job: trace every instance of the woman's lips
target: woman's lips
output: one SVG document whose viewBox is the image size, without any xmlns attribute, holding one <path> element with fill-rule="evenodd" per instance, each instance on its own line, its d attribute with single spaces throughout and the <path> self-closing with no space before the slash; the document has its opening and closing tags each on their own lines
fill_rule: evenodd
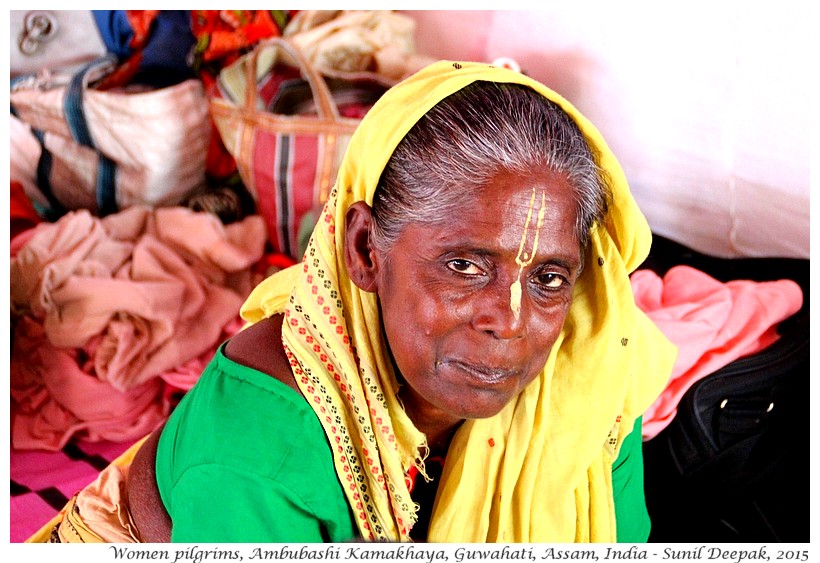
<svg viewBox="0 0 820 563">
<path fill-rule="evenodd" d="M 519 372 L 515 369 L 501 368 L 450 359 L 439 362 L 441 366 L 448 366 L 461 371 L 467 374 L 472 378 L 476 379 L 488 384 L 497 384 L 516 376 Z"/>
</svg>

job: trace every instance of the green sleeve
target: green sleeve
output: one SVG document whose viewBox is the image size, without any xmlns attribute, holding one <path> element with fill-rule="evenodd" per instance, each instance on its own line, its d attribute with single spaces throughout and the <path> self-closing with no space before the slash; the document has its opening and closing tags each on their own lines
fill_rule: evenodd
<svg viewBox="0 0 820 563">
<path fill-rule="evenodd" d="M 212 542 L 216 537 L 221 542 L 246 542 L 257 543 L 280 542 L 314 543 L 330 541 L 317 515 L 310 511 L 295 492 L 286 489 L 282 483 L 237 468 L 214 465 L 203 465 L 188 469 L 174 487 L 175 507 L 171 515 L 173 523 L 171 542 Z"/>
<path fill-rule="evenodd" d="M 356 536 L 355 521 L 343 488 L 336 474 L 329 442 L 315 413 L 300 394 L 274 378 L 233 362 L 224 356 L 220 351 L 197 382 L 185 396 L 168 419 L 159 440 L 156 459 L 157 483 L 162 500 L 172 520 L 172 542 L 298 542 L 302 543 L 347 541 Z"/>
<path fill-rule="evenodd" d="M 642 446 L 641 425 L 642 420 L 640 416 L 635 423 L 633 430 L 625 439 L 613 467 L 612 475 L 617 533 L 617 541 L 621 543 L 643 543 L 648 540 L 650 528 L 650 521 L 645 501 Z"/>
</svg>

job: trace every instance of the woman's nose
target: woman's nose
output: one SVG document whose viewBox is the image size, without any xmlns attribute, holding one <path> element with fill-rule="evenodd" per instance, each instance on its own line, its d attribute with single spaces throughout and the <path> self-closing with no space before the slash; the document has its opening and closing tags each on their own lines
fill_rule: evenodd
<svg viewBox="0 0 820 563">
<path fill-rule="evenodd" d="M 513 284 L 496 283 L 481 292 L 481 297 L 475 305 L 474 325 L 475 329 L 490 334 L 498 339 L 506 340 L 519 338 L 524 336 L 529 306 L 525 291 L 516 291 Z"/>
</svg>

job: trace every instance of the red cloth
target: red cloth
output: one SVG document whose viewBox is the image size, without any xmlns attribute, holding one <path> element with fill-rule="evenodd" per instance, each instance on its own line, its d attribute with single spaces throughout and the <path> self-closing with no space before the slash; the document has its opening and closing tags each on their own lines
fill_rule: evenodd
<svg viewBox="0 0 820 563">
<path fill-rule="evenodd" d="M 290 11 L 250 10 L 193 10 L 192 15 L 192 23 L 191 28 L 197 42 L 193 55 L 193 67 L 199 69 L 200 65 L 219 61 L 218 67 L 224 67 L 249 50 L 261 40 L 271 37 L 280 36 L 291 15 Z"/>
<path fill-rule="evenodd" d="M 216 80 L 221 69 L 230 64 L 249 51 L 260 41 L 267 38 L 280 36 L 291 15 L 290 11 L 272 10 L 195 10 L 191 12 L 191 29 L 196 41 L 191 57 L 191 65 L 202 81 L 206 92 L 210 94 L 215 90 Z M 206 161 L 207 172 L 210 177 L 221 180 L 230 178 L 237 173 L 235 161 L 225 147 L 215 126 L 213 126 L 209 150 Z"/>
<path fill-rule="evenodd" d="M 16 181 L 10 181 L 10 239 L 14 239 L 19 234 L 35 226 L 43 220 L 40 217 L 26 193 L 22 184 Z"/>
<path fill-rule="evenodd" d="M 658 434 L 674 417 L 680 398 L 696 381 L 739 358 L 762 350 L 777 339 L 776 325 L 798 311 L 802 307 L 803 295 L 798 284 L 790 280 L 763 282 L 736 280 L 724 283 L 690 266 L 675 266 L 662 277 L 649 270 L 638 270 L 632 276 L 631 281 L 637 304 L 672 342 L 678 346 L 679 353 L 667 386 L 657 400 L 645 413 L 643 419 L 643 437 L 645 441 Z"/>
</svg>

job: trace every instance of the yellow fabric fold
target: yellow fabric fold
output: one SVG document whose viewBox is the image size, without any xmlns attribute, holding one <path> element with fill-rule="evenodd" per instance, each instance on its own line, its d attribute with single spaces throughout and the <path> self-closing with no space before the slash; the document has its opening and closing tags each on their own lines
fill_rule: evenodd
<svg viewBox="0 0 820 563">
<path fill-rule="evenodd" d="M 478 63 L 442 61 L 429 66 L 388 91 L 368 113 L 351 140 L 335 186 L 311 238 L 303 262 L 264 281 L 241 309 L 244 319 L 253 322 L 284 311 L 283 341 L 298 385 L 320 419 L 334 452 L 336 468 L 364 539 L 406 541 L 416 513 L 403 476 L 412 464 L 423 470 L 425 438 L 411 423 L 397 398 L 398 387 L 383 339 L 376 295 L 359 290 L 348 278 L 343 259 L 344 218 L 350 204 L 362 200 L 371 204 L 380 175 L 397 144 L 420 117 L 441 100 L 476 80 L 525 84 L 560 105 L 576 120 L 610 178 L 614 198 L 606 223 L 593 230 L 588 261 L 576 285 L 573 303 L 561 334 L 541 375 L 495 417 L 464 422 L 450 446 L 427 539 L 437 542 L 615 542 L 616 533 L 610 465 L 634 422 L 664 388 L 677 351 L 634 304 L 628 276 L 647 256 L 652 234 L 629 190 L 623 171 L 596 128 L 563 98 L 540 83 L 514 71 Z"/>
</svg>

